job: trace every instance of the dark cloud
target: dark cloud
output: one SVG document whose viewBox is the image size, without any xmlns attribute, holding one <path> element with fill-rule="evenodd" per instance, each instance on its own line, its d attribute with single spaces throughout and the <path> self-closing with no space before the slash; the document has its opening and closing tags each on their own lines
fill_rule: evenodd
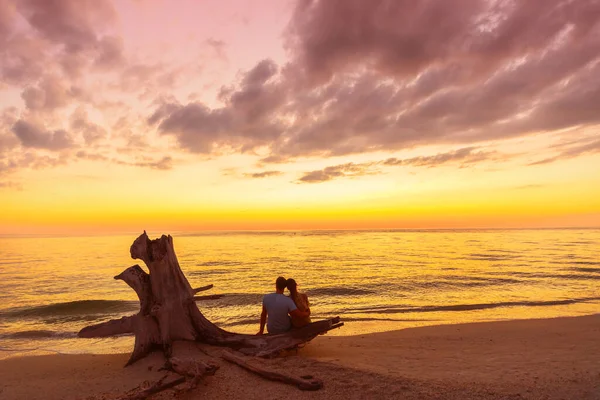
<svg viewBox="0 0 600 400">
<path fill-rule="evenodd" d="M 265 60 L 246 73 L 239 86 L 221 90 L 221 98 L 225 105 L 220 108 L 210 108 L 200 102 L 192 102 L 185 105 L 173 101 L 163 102 L 148 119 L 149 124 L 157 124 L 160 133 L 176 137 L 181 146 L 190 151 L 200 153 L 209 153 L 223 146 L 230 147 L 243 152 L 248 151 L 256 147 L 272 143 L 283 132 L 283 123 L 279 121 L 275 112 L 285 100 L 285 94 L 282 85 L 275 82 L 266 82 L 277 73 L 277 66 L 271 60 Z"/>
<path fill-rule="evenodd" d="M 276 64 L 271 60 L 266 59 L 261 61 L 252 69 L 245 74 L 243 82 L 243 86 L 250 87 L 248 86 L 263 85 L 278 72 L 278 68 Z"/>
<path fill-rule="evenodd" d="M 57 44 L 62 45 L 67 53 L 77 53 L 96 46 L 99 40 L 98 31 L 105 28 L 116 20 L 116 13 L 111 2 L 104 0 L 21 0 L 18 4 L 19 10 L 28 23 L 44 38 Z"/>
<path fill-rule="evenodd" d="M 98 42 L 98 54 L 94 61 L 94 65 L 102 69 L 110 69 L 116 66 L 124 65 L 125 60 L 123 40 L 119 37 L 111 36 L 105 36 Z"/>
<path fill-rule="evenodd" d="M 244 176 L 251 178 L 264 178 L 274 176 L 278 176 L 283 174 L 283 172 L 279 171 L 271 170 L 269 171 L 265 171 L 261 172 L 244 174 Z"/>
<path fill-rule="evenodd" d="M 27 148 L 35 148 L 56 151 L 66 149 L 72 147 L 74 143 L 69 134 L 63 130 L 48 131 L 32 123 L 23 120 L 19 120 L 12 126 L 12 131 L 20 141 L 22 145 Z"/>
<path fill-rule="evenodd" d="M 176 112 L 155 111 L 165 116 L 158 130 L 177 137 L 182 147 L 199 152 L 209 152 L 225 144 L 244 151 L 253 146 L 266 146 L 271 150 L 263 162 L 278 162 L 304 156 L 334 156 L 363 152 L 396 150 L 431 144 L 473 145 L 491 140 L 501 140 L 538 132 L 549 132 L 578 125 L 592 126 L 600 123 L 600 114 L 594 110 L 600 99 L 600 25 L 600 2 L 593 0 L 546 0 L 504 1 L 464 0 L 459 8 L 453 2 L 397 0 L 341 0 L 325 1 L 308 0 L 299 2 L 286 33 L 290 62 L 279 71 L 273 61 L 263 60 L 243 76 L 239 85 L 223 87 L 220 97 L 224 107 L 212 109 L 197 103 L 178 106 Z"/>
</svg>

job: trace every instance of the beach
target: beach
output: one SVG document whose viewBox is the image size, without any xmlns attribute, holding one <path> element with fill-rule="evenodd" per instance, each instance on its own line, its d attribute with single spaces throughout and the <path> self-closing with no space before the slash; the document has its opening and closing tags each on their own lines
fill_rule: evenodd
<svg viewBox="0 0 600 400">
<path fill-rule="evenodd" d="M 174 352 L 202 360 L 213 359 L 221 366 L 215 375 L 206 377 L 198 387 L 177 397 L 186 399 L 275 398 L 381 399 L 600 399 L 600 315 L 443 325 L 411 328 L 387 332 L 348 336 L 319 336 L 301 350 L 286 353 L 272 359 L 258 361 L 265 367 L 298 375 L 310 374 L 324 381 L 324 388 L 314 392 L 303 392 L 293 386 L 265 380 L 219 358 L 220 348 L 204 347 L 205 354 L 193 343 L 176 343 Z M 164 361 L 161 353 L 154 354 L 124 369 L 129 354 L 93 355 L 51 355 L 9 358 L 0 361 L 0 399 L 110 399 L 117 398 L 145 381 L 154 382 L 165 374 L 159 370 Z M 176 395 L 169 390 L 151 397 L 157 399 L 169 399 Z"/>
</svg>

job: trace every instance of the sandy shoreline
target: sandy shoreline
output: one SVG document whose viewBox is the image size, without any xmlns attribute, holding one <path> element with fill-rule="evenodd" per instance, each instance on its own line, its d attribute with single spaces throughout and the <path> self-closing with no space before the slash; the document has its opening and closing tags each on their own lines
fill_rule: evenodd
<svg viewBox="0 0 600 400">
<path fill-rule="evenodd" d="M 396 331 L 355 336 L 319 337 L 303 349 L 265 362 L 270 367 L 302 375 L 311 374 L 323 380 L 325 387 L 317 392 L 303 392 L 291 386 L 264 380 L 218 358 L 221 369 L 197 388 L 178 398 L 195 399 L 261 398 L 268 399 L 283 398 L 355 399 L 362 398 L 447 399 L 600 399 L 600 315 L 581 317 L 493 322 L 413 328 Z M 163 361 L 161 354 L 155 354 L 128 368 L 123 368 L 128 354 L 112 355 L 56 355 L 13 358 L 0 361 L 0 396 L 3 400 L 18 399 L 112 399 L 145 381 L 155 381 L 164 374 L 157 371 Z M 208 359 L 193 344 L 178 344 L 178 351 L 194 357 Z M 174 398 L 171 391 L 152 397 L 158 399 Z M 219 349 L 210 349 L 213 355 L 218 356 Z"/>
</svg>

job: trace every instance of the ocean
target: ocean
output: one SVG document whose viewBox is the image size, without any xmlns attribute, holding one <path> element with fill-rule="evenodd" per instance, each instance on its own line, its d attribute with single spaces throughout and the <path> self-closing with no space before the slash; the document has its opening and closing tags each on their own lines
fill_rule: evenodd
<svg viewBox="0 0 600 400">
<path fill-rule="evenodd" d="M 173 233 L 174 245 L 182 270 L 194 288 L 214 283 L 214 289 L 200 294 L 223 294 L 222 299 L 197 302 L 200 309 L 212 322 L 227 330 L 248 333 L 258 332 L 262 295 L 273 291 L 276 276 L 292 277 L 309 297 L 314 320 L 339 315 L 346 325 L 327 335 L 353 335 L 427 325 L 529 318 L 541 318 L 592 314 L 600 311 L 600 229 L 549 229 L 544 230 L 408 230 L 344 231 L 283 231 Z M 136 295 L 126 284 L 112 278 L 126 268 L 139 262 L 130 258 L 129 247 L 138 234 L 113 236 L 61 237 L 0 237 L 0 358 L 47 353 L 104 353 L 129 352 L 133 347 L 133 336 L 99 339 L 79 339 L 75 333 L 85 326 L 135 313 L 139 310 Z M 152 239 L 161 233 L 149 232 Z"/>
</svg>

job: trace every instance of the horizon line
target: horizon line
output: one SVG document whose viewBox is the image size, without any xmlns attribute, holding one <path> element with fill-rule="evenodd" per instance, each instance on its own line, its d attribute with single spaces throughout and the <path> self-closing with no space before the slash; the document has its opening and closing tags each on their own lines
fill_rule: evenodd
<svg viewBox="0 0 600 400">
<path fill-rule="evenodd" d="M 600 226 L 573 226 L 569 227 L 484 227 L 462 228 L 326 228 L 304 229 L 209 229 L 187 230 L 173 230 L 171 234 L 165 232 L 160 235 L 174 235 L 176 234 L 184 236 L 189 234 L 206 233 L 258 233 L 262 232 L 269 233 L 306 232 L 412 232 L 459 231 L 504 231 L 535 230 L 599 230 Z M 37 237 L 77 237 L 100 236 L 109 236 L 140 235 L 139 231 L 114 231 L 116 232 L 82 233 L 84 232 L 64 233 L 0 233 L 0 238 Z M 141 232 L 153 231 L 146 229 L 142 229 Z"/>
</svg>

